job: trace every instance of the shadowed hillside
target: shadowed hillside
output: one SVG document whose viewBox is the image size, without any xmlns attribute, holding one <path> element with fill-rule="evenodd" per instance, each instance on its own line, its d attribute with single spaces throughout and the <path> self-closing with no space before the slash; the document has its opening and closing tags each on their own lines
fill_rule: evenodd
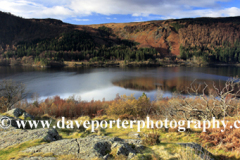
<svg viewBox="0 0 240 160">
<path fill-rule="evenodd" d="M 47 62 L 51 60 L 59 61 L 99 61 L 116 60 L 139 61 L 149 60 L 157 61 L 157 59 L 168 56 L 177 56 L 183 59 L 187 59 L 195 57 L 207 62 L 222 62 L 226 63 L 231 62 L 235 63 L 240 62 L 240 35 L 239 31 L 240 27 L 240 17 L 218 18 L 206 18 L 186 19 L 142 22 L 126 23 L 114 23 L 94 25 L 73 25 L 64 23 L 60 20 L 48 19 L 25 19 L 14 16 L 8 13 L 0 12 L 0 18 L 2 23 L 0 25 L 0 48 L 1 58 L 16 58 L 29 57 L 36 61 L 41 61 Z"/>
<path fill-rule="evenodd" d="M 29 42 L 38 39 L 42 39 L 51 38 L 57 36 L 61 33 L 73 28 L 71 25 L 67 24 L 64 23 L 59 20 L 49 19 L 42 20 L 32 19 L 25 19 L 9 14 L 2 12 L 0 12 L 0 18 L 1 22 L 0 27 L 0 53 L 4 51 L 11 50 L 16 50 L 16 46 L 19 42 L 24 41 Z"/>
</svg>

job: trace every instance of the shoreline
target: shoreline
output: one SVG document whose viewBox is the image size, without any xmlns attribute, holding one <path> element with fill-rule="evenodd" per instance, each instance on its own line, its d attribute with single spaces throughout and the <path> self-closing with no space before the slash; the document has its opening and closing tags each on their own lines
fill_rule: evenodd
<svg viewBox="0 0 240 160">
<path fill-rule="evenodd" d="M 164 61 L 152 62 L 148 61 L 136 62 L 117 61 L 99 62 L 88 62 L 90 61 L 80 62 L 64 61 L 63 63 L 61 62 L 50 62 L 49 65 L 29 64 L 24 64 L 20 63 L 14 64 L 5 64 L 7 63 L 1 64 L 0 62 L 0 66 L 16 66 L 31 67 L 50 68 L 79 68 L 84 67 L 82 68 L 91 67 L 97 68 L 108 67 L 155 67 L 179 67 L 183 66 L 188 67 L 195 67 L 214 66 L 220 66 L 218 67 L 224 66 L 228 67 L 229 66 L 240 67 L 240 63 L 231 64 L 227 63 L 197 63 L 186 61 Z"/>
</svg>

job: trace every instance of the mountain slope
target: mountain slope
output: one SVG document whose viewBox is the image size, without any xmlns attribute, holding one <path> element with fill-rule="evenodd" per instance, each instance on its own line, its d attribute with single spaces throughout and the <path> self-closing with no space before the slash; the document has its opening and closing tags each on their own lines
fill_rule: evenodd
<svg viewBox="0 0 240 160">
<path fill-rule="evenodd" d="M 38 56 L 44 51 L 54 52 L 53 53 L 62 51 L 64 53 L 69 52 L 76 55 L 74 59 L 87 60 L 92 58 L 115 59 L 135 60 L 153 59 L 166 56 L 180 56 L 185 59 L 193 57 L 191 56 L 203 57 L 208 61 L 214 61 L 235 62 L 240 61 L 240 17 L 218 18 L 206 18 L 186 19 L 142 22 L 126 23 L 114 23 L 94 25 L 74 25 L 63 23 L 62 21 L 51 19 L 25 19 L 11 15 L 6 13 L 0 12 L 0 18 L 3 23 L 0 24 L 0 53 L 5 53 L 12 51 L 12 55 L 23 56 L 29 55 Z M 72 40 L 71 37 L 72 33 L 78 33 L 79 37 Z M 64 39 L 63 35 L 69 37 L 64 42 L 60 39 Z M 24 53 L 28 51 L 36 53 L 38 49 L 38 54 Z M 88 45 L 88 40 L 92 41 L 92 46 Z M 68 43 L 72 43 L 64 48 L 64 43 Z M 79 42 L 83 39 L 87 40 L 84 42 Z M 150 50 L 140 48 L 151 48 Z M 120 54 L 117 50 L 123 51 Z M 78 30 L 83 33 L 76 32 Z M 21 50 L 21 54 L 17 53 Z M 66 58 L 69 60 L 72 58 Z M 65 60 L 63 56 L 61 57 Z"/>
<path fill-rule="evenodd" d="M 228 18 L 205 18 L 187 19 L 173 20 L 159 21 L 141 22 L 137 23 L 117 24 L 104 24 L 105 26 L 113 29 L 114 33 L 116 33 L 119 37 L 129 39 L 134 41 L 139 42 L 141 47 L 153 47 L 157 49 L 160 53 L 167 54 L 180 55 L 180 44 L 184 47 L 194 47 L 196 46 L 201 48 L 206 47 L 210 49 L 214 47 L 218 47 L 222 46 L 225 42 L 229 42 L 232 44 L 237 41 L 240 37 L 240 17 L 230 17 Z M 96 28 L 103 25 L 92 25 L 92 27 Z"/>
<path fill-rule="evenodd" d="M 0 25 L 0 51 L 3 51 L 11 49 L 12 50 L 16 49 L 16 45 L 20 42 L 25 41 L 29 42 L 33 40 L 40 39 L 51 38 L 57 36 L 61 33 L 73 28 L 70 24 L 66 24 L 58 20 L 49 19 L 43 20 L 29 19 L 25 19 L 12 15 L 9 13 L 0 12 L 0 19 L 2 23 Z"/>
</svg>

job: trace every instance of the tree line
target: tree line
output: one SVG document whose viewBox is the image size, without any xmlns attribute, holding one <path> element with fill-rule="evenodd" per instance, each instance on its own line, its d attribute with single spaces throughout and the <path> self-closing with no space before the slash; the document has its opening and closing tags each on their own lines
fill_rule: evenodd
<svg viewBox="0 0 240 160">
<path fill-rule="evenodd" d="M 116 42 L 110 41 L 109 37 L 111 34 L 107 27 L 99 27 L 100 37 L 108 43 L 101 45 L 99 43 L 95 42 L 94 37 L 85 31 L 80 31 L 76 30 L 69 32 L 61 34 L 59 37 L 51 39 L 39 40 L 32 41 L 31 43 L 19 43 L 16 51 L 10 51 L 5 54 L 3 58 L 9 58 L 13 57 L 17 58 L 26 56 L 30 56 L 34 57 L 35 61 L 43 61 L 47 60 L 62 61 L 72 61 L 70 60 L 79 61 L 89 60 L 94 61 L 117 60 L 140 61 L 152 59 L 155 59 L 157 52 L 154 48 L 136 48 L 137 43 L 127 40 L 122 40 L 120 39 Z"/>
<path fill-rule="evenodd" d="M 231 63 L 231 62 L 235 63 L 239 62 L 240 64 L 240 41 L 238 40 L 237 40 L 233 43 L 235 44 L 232 44 L 228 42 L 224 42 L 221 46 L 217 47 L 211 46 L 211 49 L 210 49 L 206 47 L 201 47 L 197 46 L 191 47 L 186 47 L 180 46 L 180 54 L 181 58 L 185 59 L 189 59 L 193 57 L 193 56 L 198 57 L 202 57 L 203 59 L 204 60 L 208 62 L 218 62 Z"/>
</svg>

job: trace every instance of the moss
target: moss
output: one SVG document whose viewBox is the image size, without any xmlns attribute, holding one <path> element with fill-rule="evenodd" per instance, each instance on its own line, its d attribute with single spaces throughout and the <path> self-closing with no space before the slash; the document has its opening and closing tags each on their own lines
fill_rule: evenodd
<svg viewBox="0 0 240 160">
<path fill-rule="evenodd" d="M 136 160 L 152 160 L 152 154 L 139 154 L 133 159 Z"/>
<path fill-rule="evenodd" d="M 114 160 L 117 159 L 115 160 L 120 160 L 127 159 L 127 156 L 125 156 L 121 154 L 122 155 L 117 155 L 118 148 L 114 148 L 114 150 L 113 148 L 109 154 L 111 159 L 112 157 Z"/>
<path fill-rule="evenodd" d="M 2 113 L 3 116 L 5 116 L 9 117 L 14 118 L 14 115 L 11 115 L 7 113 Z"/>
<path fill-rule="evenodd" d="M 30 141 L 26 142 L 16 145 L 11 146 L 4 149 L 0 150 L 0 159 L 8 160 L 9 159 L 21 157 L 26 157 L 31 155 L 31 154 L 19 152 L 22 151 L 28 148 L 39 145 L 44 144 L 47 142 L 42 142 L 42 140 L 33 140 L 35 141 Z"/>
</svg>

